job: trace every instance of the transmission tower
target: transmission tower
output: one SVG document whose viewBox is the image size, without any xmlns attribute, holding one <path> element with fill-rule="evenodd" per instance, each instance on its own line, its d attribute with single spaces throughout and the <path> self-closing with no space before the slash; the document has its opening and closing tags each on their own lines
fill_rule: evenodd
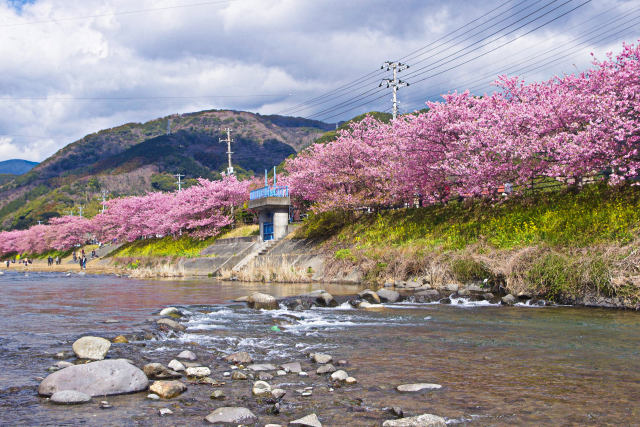
<svg viewBox="0 0 640 427">
<path fill-rule="evenodd" d="M 233 141 L 230 136 L 231 130 L 230 128 L 226 128 L 226 132 L 227 136 L 225 140 L 221 138 L 218 140 L 221 142 L 226 142 L 228 147 L 227 151 L 228 157 L 228 162 L 227 175 L 232 175 L 234 174 L 234 170 L 232 165 L 231 156 L 233 153 L 231 150 L 231 144 Z"/>
<path fill-rule="evenodd" d="M 383 79 L 379 86 L 380 87 L 386 83 L 387 88 L 391 87 L 393 92 L 392 103 L 393 101 L 393 119 L 396 119 L 398 110 L 397 91 L 400 87 L 409 86 L 409 83 L 403 81 L 398 79 L 397 74 L 402 71 L 409 68 L 409 65 L 398 62 L 392 61 L 387 61 L 381 66 L 381 70 L 386 68 L 386 71 L 393 71 L 393 78 L 387 78 Z"/>
<path fill-rule="evenodd" d="M 178 191 L 181 191 L 181 178 L 185 176 L 186 175 L 179 174 L 179 173 L 174 175 L 177 179 Z"/>
<path fill-rule="evenodd" d="M 104 213 L 106 208 L 105 204 L 106 202 L 106 197 L 108 193 L 106 190 L 102 190 L 101 192 L 102 196 L 102 213 Z"/>
</svg>

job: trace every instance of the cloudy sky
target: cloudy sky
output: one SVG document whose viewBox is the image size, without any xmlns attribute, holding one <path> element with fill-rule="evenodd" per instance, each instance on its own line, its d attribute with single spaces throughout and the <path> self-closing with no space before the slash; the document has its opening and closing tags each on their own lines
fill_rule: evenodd
<svg viewBox="0 0 640 427">
<path fill-rule="evenodd" d="M 390 92 L 378 84 L 389 74 L 378 68 L 386 60 L 399 60 L 411 66 L 399 76 L 412 85 L 399 90 L 400 112 L 414 111 L 445 92 L 470 88 L 475 94 L 491 91 L 490 82 L 499 74 L 521 75 L 529 80 L 547 79 L 557 74 L 570 73 L 590 67 L 590 51 L 602 58 L 607 51 L 618 51 L 623 41 L 636 42 L 640 37 L 640 6 L 636 0 L 396 0 L 0 0 L 0 160 L 19 158 L 40 161 L 87 133 L 129 122 L 140 122 L 171 114 L 226 107 L 268 114 L 279 113 L 337 122 L 369 110 L 390 110 Z"/>
</svg>

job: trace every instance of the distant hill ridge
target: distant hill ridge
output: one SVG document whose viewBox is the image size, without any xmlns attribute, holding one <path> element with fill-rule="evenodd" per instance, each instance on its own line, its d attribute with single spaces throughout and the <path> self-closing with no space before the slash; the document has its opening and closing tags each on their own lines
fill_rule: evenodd
<svg viewBox="0 0 640 427">
<path fill-rule="evenodd" d="M 21 175 L 28 172 L 39 163 L 21 159 L 9 159 L 11 160 L 0 161 L 0 174 L 6 174 Z"/>
<path fill-rule="evenodd" d="M 335 125 L 297 117 L 256 114 L 242 111 L 224 110 L 208 110 L 199 112 L 172 115 L 141 123 L 129 123 L 90 134 L 68 145 L 21 176 L 0 180 L 0 229 L 24 228 L 41 221 L 67 213 L 76 206 L 83 205 L 85 214 L 91 216 L 100 210 L 101 191 L 107 191 L 110 197 L 139 194 L 151 191 L 172 191 L 176 188 L 172 174 L 184 174 L 187 186 L 197 177 L 215 179 L 227 168 L 226 145 L 219 141 L 227 127 L 232 130 L 233 164 L 240 176 L 247 176 L 279 164 L 285 159 L 311 143 L 326 132 L 335 129 Z M 167 135 L 167 123 L 171 131 Z"/>
</svg>

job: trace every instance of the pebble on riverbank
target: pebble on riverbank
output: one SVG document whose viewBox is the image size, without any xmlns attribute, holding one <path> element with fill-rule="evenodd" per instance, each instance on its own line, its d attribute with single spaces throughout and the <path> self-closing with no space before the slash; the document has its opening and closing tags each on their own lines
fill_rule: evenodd
<svg viewBox="0 0 640 427">
<path fill-rule="evenodd" d="M 111 343 L 106 339 L 100 337 L 88 336 L 84 336 L 74 342 L 72 348 L 77 357 L 82 359 L 99 360 L 103 360 L 105 357 L 111 345 Z"/>
<path fill-rule="evenodd" d="M 181 394 L 188 389 L 187 388 L 186 385 L 179 381 L 174 380 L 172 381 L 155 381 L 149 388 L 150 391 L 165 399 L 169 399 L 177 396 Z"/>
<path fill-rule="evenodd" d="M 429 414 L 424 414 L 412 417 L 402 418 L 394 420 L 388 420 L 383 423 L 383 427 L 446 427 L 446 421 L 441 417 L 435 415 Z"/>
</svg>

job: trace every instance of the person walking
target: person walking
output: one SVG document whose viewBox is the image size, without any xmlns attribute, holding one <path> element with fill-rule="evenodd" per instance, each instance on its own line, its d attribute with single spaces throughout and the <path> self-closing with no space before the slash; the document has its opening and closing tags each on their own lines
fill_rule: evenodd
<svg viewBox="0 0 640 427">
<path fill-rule="evenodd" d="M 59 255 L 57 257 L 56 255 L 55 263 L 56 261 L 56 265 L 60 265 L 61 261 L 61 259 Z"/>
<path fill-rule="evenodd" d="M 53 262 L 53 260 L 51 256 L 49 255 L 47 259 L 48 265 L 49 266 L 51 266 Z"/>
<path fill-rule="evenodd" d="M 8 270 L 10 266 L 10 261 L 8 258 L 6 261 L 6 266 Z"/>
<path fill-rule="evenodd" d="M 73 261 L 74 263 L 77 262 L 77 254 L 75 250 L 73 252 Z"/>
<path fill-rule="evenodd" d="M 83 256 L 82 261 L 82 269 L 86 270 L 86 266 L 87 260 L 86 256 Z"/>
</svg>

